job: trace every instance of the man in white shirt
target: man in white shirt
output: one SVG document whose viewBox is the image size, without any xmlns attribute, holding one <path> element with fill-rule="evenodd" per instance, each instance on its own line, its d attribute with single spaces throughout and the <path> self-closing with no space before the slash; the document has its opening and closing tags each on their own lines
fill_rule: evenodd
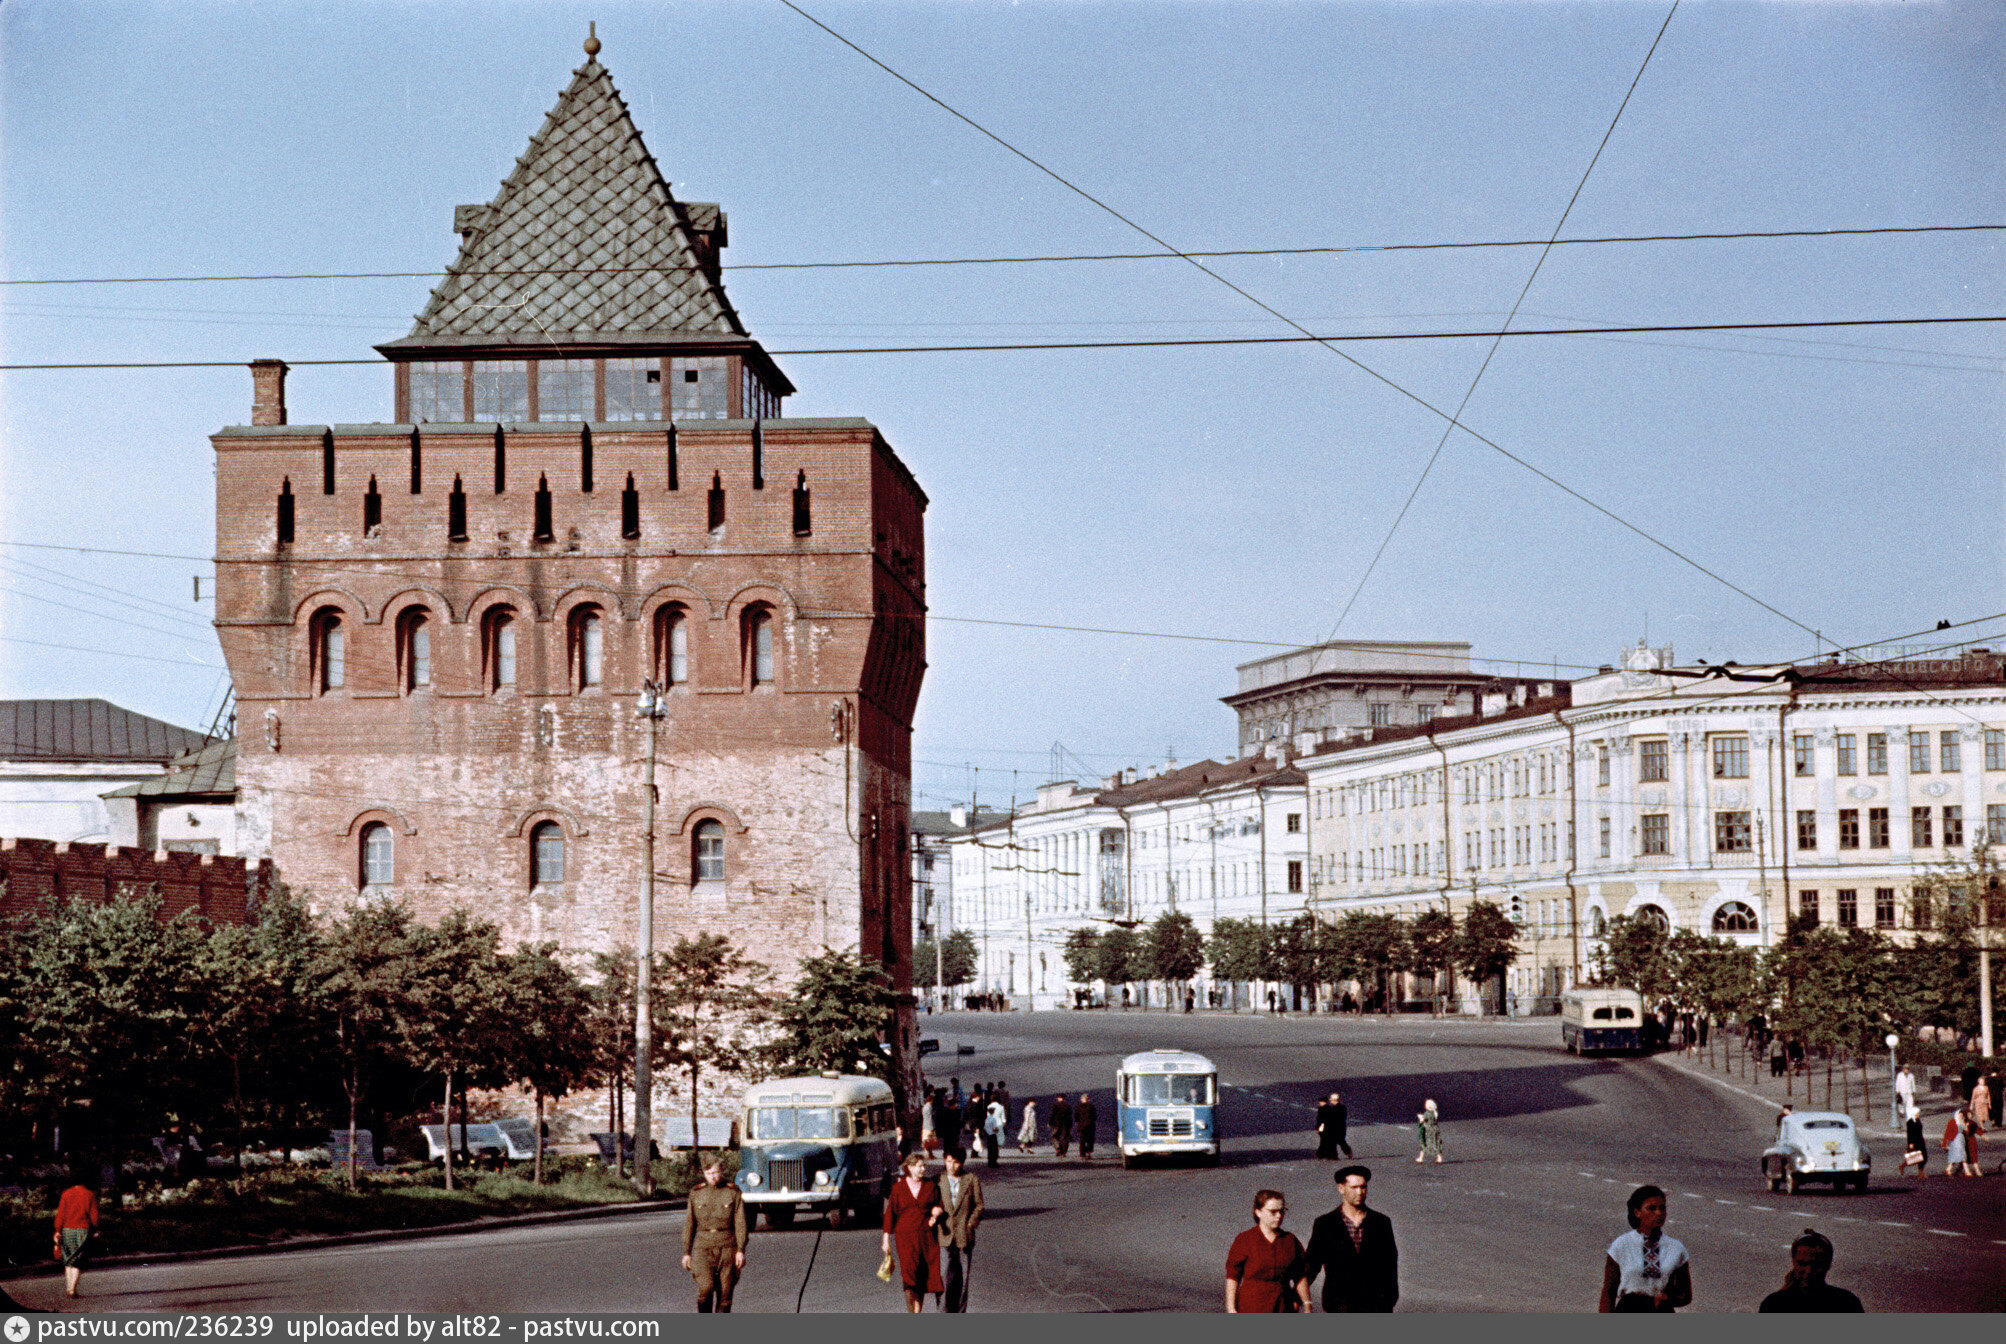
<svg viewBox="0 0 2006 1344">
<path fill-rule="evenodd" d="M 1897 1115 L 1905 1116 L 1914 1103 L 1915 1093 L 1915 1080 L 1910 1067 L 1905 1064 L 1900 1068 L 1895 1081 L 1895 1092 L 1898 1104 Z"/>
</svg>

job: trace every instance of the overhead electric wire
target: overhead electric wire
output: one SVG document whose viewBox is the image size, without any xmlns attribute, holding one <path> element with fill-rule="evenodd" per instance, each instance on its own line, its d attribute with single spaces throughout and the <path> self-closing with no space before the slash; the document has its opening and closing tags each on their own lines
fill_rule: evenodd
<svg viewBox="0 0 2006 1344">
<path fill-rule="evenodd" d="M 1312 333 L 1265 301 L 1210 268 L 940 99 L 804 10 L 792 0 L 781 3 L 952 116 L 1162 248 L 1183 258 L 1193 267 L 1313 340 Z M 1466 425 L 1461 425 L 1465 432 L 1507 458 L 1646 541 L 1792 625 L 1814 634 L 1812 628 L 1562 481 Z M 1455 424 L 1460 423 L 1424 398 L 1348 354 L 1332 342 L 1319 339 L 1317 343 L 1422 408 Z"/>
<path fill-rule="evenodd" d="M 772 350 L 768 355 L 790 357 L 1200 347 L 1318 344 L 1326 347 L 1440 418 L 1449 419 L 1446 413 L 1334 347 L 1341 343 L 1625 335 L 1709 331 L 1730 332 L 1898 326 L 1928 326 L 1990 324 L 2006 321 L 2006 313 L 1933 317 L 1877 317 L 1764 322 L 1732 322 L 1506 330 L 1493 329 L 1426 332 L 1313 333 L 1286 317 L 1281 318 L 1301 334 L 1288 336 L 1204 337 L 1095 341 L 1002 342 L 889 346 L 830 347 Z M 113 361 L 1 364 L 0 371 L 208 368 L 245 368 L 249 359 L 192 361 Z M 288 367 L 391 365 L 384 358 L 287 359 Z M 1458 421 L 1455 426 L 1537 474 L 1539 470 Z M 1240 293 L 1232 282 L 1214 276 Z"/>
<path fill-rule="evenodd" d="M 1624 235 L 1561 239 L 1490 240 L 1191 251 L 1182 256 L 1215 259 L 1243 257 L 1331 255 L 1585 245 L 1931 234 L 2006 230 L 2000 223 Z M 654 266 L 622 267 L 556 267 L 380 272 L 341 272 L 0 279 L 0 286 L 92 285 L 431 278 L 654 273 L 700 270 L 702 266 Z M 1169 253 L 1101 253 L 763 263 L 723 263 L 723 271 L 854 269 L 1041 264 L 1176 259 Z"/>
<path fill-rule="evenodd" d="M 1551 252 L 1552 240 L 1539 252 L 1534 265 L 1458 405 L 1416 481 L 1341 610 L 1324 642 L 1334 639 L 1418 497 L 1494 357 Z M 1556 224 L 1550 239 L 1557 240 L 1616 128 L 1677 9 L 1679 0 L 1674 0 L 1671 7 Z"/>
</svg>

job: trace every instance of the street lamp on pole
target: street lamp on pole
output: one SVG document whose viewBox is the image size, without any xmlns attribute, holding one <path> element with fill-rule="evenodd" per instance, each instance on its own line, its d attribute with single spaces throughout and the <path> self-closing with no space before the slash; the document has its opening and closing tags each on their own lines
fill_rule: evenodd
<svg viewBox="0 0 2006 1344">
<path fill-rule="evenodd" d="M 652 680 L 645 680 L 636 714 L 647 723 L 646 771 L 644 792 L 643 879 L 640 901 L 636 977 L 635 1095 L 634 1099 L 635 1149 L 635 1186 L 642 1195 L 652 1194 L 652 1016 L 651 1003 L 654 920 L 656 769 L 658 726 L 666 714 L 666 691 Z"/>
</svg>

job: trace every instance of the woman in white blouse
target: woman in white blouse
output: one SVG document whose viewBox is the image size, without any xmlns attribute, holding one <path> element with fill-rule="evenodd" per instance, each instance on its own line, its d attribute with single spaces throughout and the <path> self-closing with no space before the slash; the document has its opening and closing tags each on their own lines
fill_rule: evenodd
<svg viewBox="0 0 2006 1344">
<path fill-rule="evenodd" d="M 1627 1200 L 1627 1216 L 1632 1230 L 1611 1243 L 1606 1256 L 1599 1312 L 1668 1313 L 1691 1303 L 1690 1259 L 1682 1243 L 1662 1234 L 1668 1211 L 1666 1193 L 1654 1184 L 1638 1187 Z"/>
</svg>

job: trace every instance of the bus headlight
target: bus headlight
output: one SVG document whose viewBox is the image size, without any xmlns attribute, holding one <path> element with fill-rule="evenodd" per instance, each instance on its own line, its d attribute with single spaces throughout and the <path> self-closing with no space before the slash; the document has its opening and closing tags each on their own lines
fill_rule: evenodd
<svg viewBox="0 0 2006 1344">
<path fill-rule="evenodd" d="M 761 1174 L 756 1171 L 750 1171 L 739 1173 L 738 1182 L 743 1186 L 749 1188 L 757 1188 L 762 1182 Z"/>
<path fill-rule="evenodd" d="M 830 1182 L 830 1172 L 825 1169 L 817 1171 L 814 1175 L 813 1182 L 815 1186 L 820 1187 L 827 1186 Z"/>
</svg>

